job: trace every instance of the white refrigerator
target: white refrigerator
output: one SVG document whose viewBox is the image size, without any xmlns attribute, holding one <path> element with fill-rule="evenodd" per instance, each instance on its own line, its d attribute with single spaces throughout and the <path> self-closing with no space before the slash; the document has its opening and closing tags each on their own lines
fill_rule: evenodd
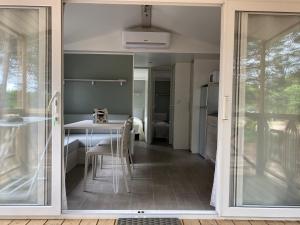
<svg viewBox="0 0 300 225">
<path fill-rule="evenodd" d="M 213 116 L 217 117 L 218 115 L 218 99 L 219 87 L 218 83 L 209 83 L 209 84 L 202 86 L 200 92 L 200 109 L 199 130 L 199 152 L 202 157 L 207 158 L 206 150 L 207 146 L 207 132 L 208 120 L 208 116 Z"/>
</svg>

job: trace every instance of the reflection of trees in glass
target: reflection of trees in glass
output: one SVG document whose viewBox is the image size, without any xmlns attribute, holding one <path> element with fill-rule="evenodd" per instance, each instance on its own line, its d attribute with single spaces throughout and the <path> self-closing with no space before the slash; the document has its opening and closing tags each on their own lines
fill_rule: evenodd
<svg viewBox="0 0 300 225">
<path fill-rule="evenodd" d="M 297 26 L 295 30 L 288 33 L 277 38 L 269 44 L 266 53 L 266 77 L 267 75 L 266 84 L 267 95 L 266 102 L 266 107 L 267 111 L 271 113 L 288 114 L 300 114 L 300 98 L 299 94 L 300 84 L 300 26 Z"/>
<path fill-rule="evenodd" d="M 261 98 L 264 98 L 264 113 L 287 114 L 300 114 L 300 31 L 300 26 L 296 25 L 292 30 L 279 35 L 271 40 L 267 41 L 256 40 L 254 39 L 248 41 L 247 54 L 245 65 L 247 69 L 246 86 L 246 112 L 260 112 L 259 105 L 257 105 Z M 262 85 L 260 78 L 264 71 L 264 96 L 261 96 L 260 89 Z M 264 62 L 261 57 L 265 57 L 265 66 L 261 64 Z"/>
<path fill-rule="evenodd" d="M 27 37 L 27 41 L 26 45 L 28 46 L 27 49 L 26 57 L 27 61 L 26 60 L 27 66 L 26 64 L 27 72 L 27 104 L 32 108 L 38 108 L 38 104 L 39 94 L 38 90 L 39 82 L 39 78 L 38 80 L 39 74 L 39 52 L 38 37 L 38 33 L 34 34 L 33 34 L 29 37 Z"/>
<path fill-rule="evenodd" d="M 252 40 L 248 42 L 248 46 L 246 59 L 244 61 L 244 65 L 247 69 L 247 73 L 245 78 L 246 86 L 246 111 L 249 112 L 256 112 L 258 111 L 257 106 L 257 100 L 259 97 L 259 77 L 260 71 L 261 53 L 260 55 L 261 49 L 261 41 Z"/>
<path fill-rule="evenodd" d="M 8 33 L 6 29 L 0 27 L 0 90 L 1 94 L 0 100 L 2 109 L 8 110 L 8 112 L 23 112 L 26 107 L 33 108 L 31 107 L 37 108 L 39 96 L 38 97 L 39 57 L 39 35 L 37 32 L 33 33 L 22 33 L 10 31 Z M 36 21 L 38 24 L 38 13 L 35 9 L 34 11 L 28 11 L 28 15 L 37 17 Z M 4 12 L 7 9 L 1 9 L 0 14 Z"/>
</svg>

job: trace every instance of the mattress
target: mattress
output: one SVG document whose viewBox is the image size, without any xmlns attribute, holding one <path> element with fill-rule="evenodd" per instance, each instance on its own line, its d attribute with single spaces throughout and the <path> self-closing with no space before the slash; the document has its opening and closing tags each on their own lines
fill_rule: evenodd
<svg viewBox="0 0 300 225">
<path fill-rule="evenodd" d="M 144 133 L 143 124 L 142 120 L 141 120 L 138 118 L 134 117 L 133 127 L 135 134 L 139 134 L 139 140 L 144 140 Z"/>
<path fill-rule="evenodd" d="M 157 121 L 153 122 L 154 133 L 154 137 L 157 138 L 169 138 L 169 123 L 162 121 Z"/>
</svg>

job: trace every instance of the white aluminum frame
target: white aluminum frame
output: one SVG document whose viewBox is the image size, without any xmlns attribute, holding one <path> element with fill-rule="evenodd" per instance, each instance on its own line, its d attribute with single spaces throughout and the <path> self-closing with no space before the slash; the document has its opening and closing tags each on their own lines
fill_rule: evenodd
<svg viewBox="0 0 300 225">
<path fill-rule="evenodd" d="M 231 134 L 232 120 L 231 116 L 232 110 L 233 77 L 234 49 L 234 37 L 235 15 L 236 11 L 258 12 L 265 13 L 271 12 L 286 13 L 300 13 L 300 6 L 299 1 L 291 0 L 284 1 L 274 0 L 265 1 L 259 0 L 247 0 L 243 1 L 239 0 L 228 0 L 223 8 L 222 23 L 221 60 L 220 95 L 220 99 L 224 98 L 224 101 L 220 101 L 220 115 L 227 115 L 224 117 L 219 117 L 218 150 L 218 177 L 219 183 L 217 192 L 221 194 L 217 198 L 218 204 L 218 209 L 222 217 L 235 217 L 258 218 L 284 218 L 295 219 L 300 217 L 300 208 L 278 208 L 274 207 L 270 208 L 248 207 L 230 207 L 230 178 L 231 142 Z M 225 100 L 229 98 L 229 102 Z"/>
<path fill-rule="evenodd" d="M 218 207 L 216 207 L 216 210 L 145 210 L 141 209 L 131 210 L 62 210 L 62 214 L 64 218 L 117 218 L 121 216 L 124 217 L 174 217 L 195 219 L 197 218 L 210 219 L 217 218 L 219 213 L 218 211 Z M 84 3 L 87 4 L 112 4 L 135 5 L 143 5 L 147 4 L 156 5 L 162 5 L 185 6 L 197 6 L 218 7 L 222 7 L 225 0 L 146 0 L 148 1 L 140 0 L 61 0 L 65 3 L 80 4 Z M 117 53 L 113 52 L 105 52 L 105 54 L 129 54 L 120 52 Z M 151 81 L 150 77 L 151 70 L 149 73 L 149 82 Z M 143 213 L 138 213 L 138 211 L 143 211 Z M 69 50 L 66 54 L 70 53 Z M 224 13 L 222 9 L 222 14 Z"/>
<path fill-rule="evenodd" d="M 51 169 L 52 167 L 51 188 L 51 206 L 0 206 L 0 217 L 19 216 L 24 216 L 61 215 L 61 151 L 62 147 L 61 138 L 61 94 L 61 86 L 62 82 L 61 75 L 61 51 L 58 50 L 61 49 L 61 0 L 0 0 L 0 6 L 3 7 L 50 7 L 51 9 L 51 62 L 52 94 L 58 93 L 57 98 L 58 107 L 52 107 L 57 111 L 52 113 L 54 117 L 56 114 L 58 120 L 55 126 L 52 127 L 52 162 Z"/>
<path fill-rule="evenodd" d="M 216 178 L 218 184 L 216 194 L 216 211 L 199 210 L 189 211 L 167 210 L 169 211 L 147 210 L 142 214 L 137 214 L 137 210 L 97 210 L 93 211 L 89 210 L 67 210 L 63 211 L 64 216 L 69 217 L 85 217 L 89 218 L 95 216 L 100 217 L 129 216 L 137 216 L 146 217 L 157 216 L 162 217 L 174 215 L 183 218 L 214 218 L 221 217 L 266 218 L 296 218 L 300 213 L 300 209 L 294 208 L 255 208 L 229 207 L 229 195 L 230 191 L 229 186 L 230 182 L 231 126 L 232 91 L 233 71 L 235 11 L 275 12 L 300 12 L 300 7 L 299 0 L 262 0 L 149 0 L 145 1 L 139 0 L 63 0 L 67 3 L 82 3 L 105 4 L 123 4 L 127 5 L 134 4 L 175 5 L 180 6 L 207 6 L 222 7 L 221 18 L 221 35 L 220 58 L 220 78 L 219 95 L 218 142 Z"/>
</svg>

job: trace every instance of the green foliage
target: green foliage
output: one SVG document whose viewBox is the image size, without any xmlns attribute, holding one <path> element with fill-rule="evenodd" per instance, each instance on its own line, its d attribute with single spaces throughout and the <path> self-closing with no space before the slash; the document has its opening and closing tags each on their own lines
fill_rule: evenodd
<svg viewBox="0 0 300 225">
<path fill-rule="evenodd" d="M 245 89 L 246 87 L 245 111 L 259 113 L 259 112 L 279 114 L 300 114 L 300 30 L 298 25 L 292 30 L 279 36 L 275 39 L 264 42 L 260 40 L 254 40 L 248 41 L 247 56 L 245 62 L 246 72 Z"/>
</svg>

